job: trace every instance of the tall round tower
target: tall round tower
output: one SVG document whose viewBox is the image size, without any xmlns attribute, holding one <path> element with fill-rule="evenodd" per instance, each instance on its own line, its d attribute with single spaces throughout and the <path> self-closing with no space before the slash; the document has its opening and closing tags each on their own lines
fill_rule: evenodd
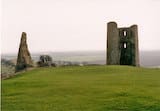
<svg viewBox="0 0 160 111">
<path fill-rule="evenodd" d="M 120 64 L 119 58 L 120 58 L 119 43 L 119 35 L 117 25 L 115 22 L 109 22 L 107 25 L 107 53 L 106 64 L 111 65 L 115 65 Z"/>
</svg>

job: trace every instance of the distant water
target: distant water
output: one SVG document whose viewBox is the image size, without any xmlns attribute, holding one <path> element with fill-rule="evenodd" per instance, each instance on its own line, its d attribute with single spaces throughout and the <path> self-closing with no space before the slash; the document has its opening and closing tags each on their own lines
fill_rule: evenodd
<svg viewBox="0 0 160 111">
<path fill-rule="evenodd" d="M 140 64 L 141 66 L 150 67 L 160 67 L 160 51 L 141 51 L 140 54 Z"/>
<path fill-rule="evenodd" d="M 51 52 L 37 53 L 33 53 L 31 54 L 34 61 L 38 61 L 40 55 L 44 54 L 48 54 L 48 55 L 52 56 L 53 60 L 56 61 L 64 61 L 81 62 L 87 62 L 89 64 L 105 64 L 106 58 L 106 52 L 104 51 L 76 51 L 72 52 Z M 160 67 L 160 51 L 140 51 L 140 65 L 143 67 Z M 6 54 L 1 56 L 3 57 L 2 58 L 8 59 L 10 60 L 14 60 L 12 59 L 16 60 L 16 54 Z"/>
</svg>

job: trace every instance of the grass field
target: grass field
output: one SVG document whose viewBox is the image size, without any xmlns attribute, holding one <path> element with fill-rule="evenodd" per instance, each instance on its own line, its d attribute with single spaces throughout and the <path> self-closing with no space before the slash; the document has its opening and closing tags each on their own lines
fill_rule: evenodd
<svg viewBox="0 0 160 111">
<path fill-rule="evenodd" d="M 15 77 L 6 80 L 2 80 L 2 111 L 160 111 L 160 69 L 151 69 L 139 68 L 124 66 L 85 66 L 83 67 L 69 67 L 49 68 L 45 68 L 35 69 L 21 74 Z"/>
</svg>

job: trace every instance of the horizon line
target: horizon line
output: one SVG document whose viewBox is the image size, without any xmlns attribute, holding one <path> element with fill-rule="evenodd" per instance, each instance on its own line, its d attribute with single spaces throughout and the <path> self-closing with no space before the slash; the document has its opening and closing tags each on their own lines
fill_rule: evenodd
<svg viewBox="0 0 160 111">
<path fill-rule="evenodd" d="M 33 51 L 30 51 L 31 56 L 34 52 L 34 55 L 36 53 L 60 53 L 65 52 L 63 53 L 72 52 L 102 52 L 102 51 L 106 52 L 106 50 L 67 50 L 69 51 L 65 50 L 67 51 L 35 51 L 31 52 Z M 139 50 L 139 52 L 156 52 L 154 51 L 159 52 L 160 52 L 160 49 L 157 49 L 153 50 Z M 2 52 L 1 51 L 1 55 L 14 54 L 18 54 L 18 52 L 4 52 L 6 53 Z"/>
</svg>

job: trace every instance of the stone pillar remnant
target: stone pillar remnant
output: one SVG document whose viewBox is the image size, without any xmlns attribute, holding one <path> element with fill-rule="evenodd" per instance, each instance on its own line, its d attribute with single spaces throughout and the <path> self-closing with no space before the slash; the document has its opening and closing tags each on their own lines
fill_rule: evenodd
<svg viewBox="0 0 160 111">
<path fill-rule="evenodd" d="M 20 43 L 18 55 L 17 60 L 16 68 L 16 72 L 23 70 L 29 67 L 32 67 L 33 65 L 33 64 L 30 53 L 28 49 L 27 40 L 27 34 L 24 32 L 22 32 L 21 40 Z"/>
</svg>

